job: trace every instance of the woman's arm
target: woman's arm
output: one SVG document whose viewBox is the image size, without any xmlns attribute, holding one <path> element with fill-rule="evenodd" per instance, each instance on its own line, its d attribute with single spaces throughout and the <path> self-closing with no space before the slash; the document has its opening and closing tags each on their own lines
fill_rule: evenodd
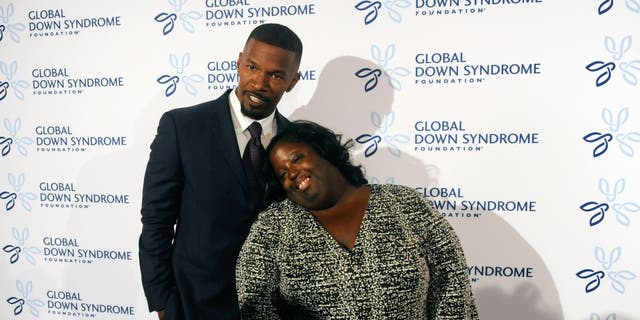
<svg viewBox="0 0 640 320">
<path fill-rule="evenodd" d="M 428 319 L 432 320 L 457 319 L 479 319 L 468 275 L 466 262 L 461 244 L 454 230 L 445 218 L 441 216 L 429 201 L 412 190 L 416 197 L 416 202 L 412 201 L 419 210 L 413 215 L 416 232 L 422 235 L 427 256 L 430 277 L 427 302 Z"/>
<path fill-rule="evenodd" d="M 253 225 L 240 253 L 236 267 L 236 282 L 241 316 L 243 320 L 260 319 L 280 319 L 277 310 L 279 298 L 279 273 L 275 256 L 275 250 L 277 245 L 279 230 L 276 221 L 268 210 L 259 214 L 259 218 Z"/>
</svg>

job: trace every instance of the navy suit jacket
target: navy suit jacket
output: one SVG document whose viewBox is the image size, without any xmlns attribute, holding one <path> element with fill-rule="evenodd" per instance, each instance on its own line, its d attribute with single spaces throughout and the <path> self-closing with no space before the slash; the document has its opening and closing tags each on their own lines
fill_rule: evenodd
<svg viewBox="0 0 640 320">
<path fill-rule="evenodd" d="M 233 92 L 229 90 L 216 100 L 189 107 L 168 111 L 161 117 L 156 136 L 151 146 L 151 151 L 145 174 L 141 214 L 142 230 L 139 241 L 139 257 L 143 286 L 150 311 L 165 309 L 165 320 L 182 319 L 239 319 L 239 315 L 235 282 L 235 266 L 240 249 L 259 210 L 251 201 L 250 188 L 245 175 L 230 112 L 229 96 Z M 281 115 L 276 112 L 276 123 L 279 131 L 290 123 Z"/>
</svg>

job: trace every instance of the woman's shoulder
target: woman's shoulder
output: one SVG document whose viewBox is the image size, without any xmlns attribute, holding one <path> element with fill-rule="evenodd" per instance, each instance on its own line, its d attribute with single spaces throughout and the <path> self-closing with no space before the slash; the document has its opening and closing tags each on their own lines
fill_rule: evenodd
<svg viewBox="0 0 640 320">
<path fill-rule="evenodd" d="M 302 208 L 298 205 L 288 199 L 282 200 L 284 201 L 275 202 L 271 204 L 263 211 L 258 215 L 258 221 L 264 223 L 281 223 L 294 215 L 301 213 Z"/>
<path fill-rule="evenodd" d="M 393 198 L 405 200 L 414 199 L 419 200 L 420 198 L 418 192 L 413 188 L 404 185 L 390 184 L 371 184 L 372 192 L 381 196 L 385 198 Z"/>
</svg>

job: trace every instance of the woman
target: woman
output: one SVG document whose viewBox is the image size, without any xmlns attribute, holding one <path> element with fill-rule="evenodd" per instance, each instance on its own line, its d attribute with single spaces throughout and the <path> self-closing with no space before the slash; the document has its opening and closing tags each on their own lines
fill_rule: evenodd
<svg viewBox="0 0 640 320">
<path fill-rule="evenodd" d="M 297 121 L 273 139 L 267 150 L 274 188 L 279 186 L 288 199 L 272 205 L 259 215 L 241 251 L 236 270 L 238 295 L 243 319 L 478 319 L 462 249 L 452 228 L 436 211 L 432 205 L 411 188 L 394 185 L 368 185 L 361 168 L 350 163 L 348 149 L 351 141 L 343 145 L 333 132 L 314 123 Z"/>
</svg>

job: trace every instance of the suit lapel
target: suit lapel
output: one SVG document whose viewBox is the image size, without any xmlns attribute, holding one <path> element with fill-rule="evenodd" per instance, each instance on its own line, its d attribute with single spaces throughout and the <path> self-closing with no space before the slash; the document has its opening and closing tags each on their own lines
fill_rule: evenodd
<svg viewBox="0 0 640 320">
<path fill-rule="evenodd" d="M 214 139 L 214 148 L 220 156 L 222 156 L 235 176 L 237 181 L 241 184 L 246 193 L 248 193 L 249 188 L 244 171 L 235 133 L 230 112 L 229 100 L 228 96 L 232 90 L 229 90 L 218 99 L 213 111 L 211 128 Z"/>
</svg>

